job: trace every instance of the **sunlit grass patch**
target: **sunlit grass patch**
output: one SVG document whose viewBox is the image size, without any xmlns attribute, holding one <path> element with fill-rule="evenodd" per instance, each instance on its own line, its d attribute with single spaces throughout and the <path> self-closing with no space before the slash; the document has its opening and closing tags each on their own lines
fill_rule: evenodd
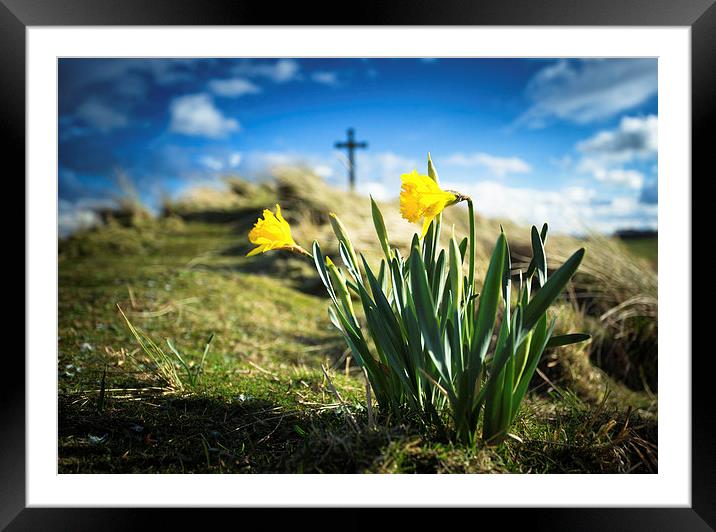
<svg viewBox="0 0 716 532">
<path fill-rule="evenodd" d="M 259 269 L 242 256 L 251 249 L 243 226 L 187 220 L 165 230 L 161 220 L 155 228 L 122 227 L 121 232 L 152 234 L 152 246 L 116 252 L 104 245 L 112 238 L 101 233 L 108 228 L 77 236 L 87 253 L 75 253 L 61 246 L 59 281 L 59 467 L 61 472 L 292 473 L 307 472 L 357 473 L 612 472 L 650 472 L 648 467 L 639 465 L 638 451 L 650 460 L 639 437 L 653 447 L 656 443 L 656 402 L 654 396 L 628 389 L 594 367 L 588 350 L 579 345 L 548 350 L 539 368 L 557 388 L 571 390 L 581 402 L 566 401 L 536 373 L 511 431 L 523 442 L 510 438 L 494 448 L 472 447 L 452 443 L 410 418 L 381 417 L 374 401 L 374 423 L 370 425 L 366 405 L 365 380 L 328 317 L 326 298 L 305 291 L 306 275 L 316 276 L 310 265 L 290 280 L 283 272 L 285 256 L 267 256 Z M 132 323 L 164 348 L 168 337 L 189 366 L 198 367 L 209 335 L 215 333 L 196 386 L 178 390 L 167 387 L 119 314 L 118 303 Z M 352 198 L 340 205 L 356 205 L 345 224 L 350 235 L 366 250 L 371 266 L 384 254 L 378 242 L 368 233 L 356 236 L 353 226 L 372 225 L 369 198 Z M 580 300 L 567 297 L 554 308 L 557 334 L 585 328 L 594 334 L 602 325 L 594 315 L 579 310 Z M 476 279 L 481 281 L 488 267 L 482 234 L 490 233 L 491 247 L 499 224 L 479 219 L 476 242 Z M 318 226 L 324 235 L 333 235 L 330 220 L 313 219 L 313 208 L 303 207 L 311 226 L 300 224 L 295 235 L 298 242 Z M 505 224 L 512 243 L 529 255 L 529 243 L 522 236 L 523 229 Z M 466 212 L 455 207 L 444 216 L 462 237 L 468 225 L 459 225 Z M 575 246 L 575 240 L 555 235 L 547 244 L 547 255 L 556 256 L 552 246 Z M 387 211 L 399 209 L 380 204 L 389 234 L 401 235 Z M 630 405 L 629 438 L 617 438 Z M 339 404 L 322 370 L 322 365 L 344 403 Z M 603 407 L 599 406 L 608 384 L 611 390 Z M 584 430 L 595 411 L 601 411 L 588 430 Z M 440 242 L 449 243 L 450 231 L 444 231 Z M 352 301 L 359 313 L 362 304 L 354 297 Z M 100 406 L 100 389 L 106 393 Z"/>
</svg>

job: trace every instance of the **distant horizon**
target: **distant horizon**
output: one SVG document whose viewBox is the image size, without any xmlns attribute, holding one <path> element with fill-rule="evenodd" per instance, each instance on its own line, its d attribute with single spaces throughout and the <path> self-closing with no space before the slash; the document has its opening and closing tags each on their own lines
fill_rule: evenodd
<svg viewBox="0 0 716 532">
<path fill-rule="evenodd" d="M 357 191 L 383 200 L 398 197 L 401 173 L 425 170 L 427 151 L 431 152 L 444 186 L 472 195 L 481 215 L 510 219 L 518 223 L 549 223 L 556 232 L 579 234 L 588 229 L 607 234 L 622 230 L 657 230 L 658 176 L 657 132 L 658 126 L 657 61 L 653 59 L 179 59 L 59 59 L 59 167 L 60 233 L 67 233 L 92 219 L 92 207 L 109 203 L 121 189 L 121 179 L 131 182 L 143 202 L 156 210 L 163 196 L 175 197 L 195 186 L 216 186 L 224 175 L 235 174 L 253 181 L 277 166 L 303 164 L 335 186 L 347 188 L 345 151 L 335 150 L 334 143 L 345 139 L 347 128 L 354 127 L 357 141 L 368 141 L 368 147 L 357 151 Z"/>
</svg>

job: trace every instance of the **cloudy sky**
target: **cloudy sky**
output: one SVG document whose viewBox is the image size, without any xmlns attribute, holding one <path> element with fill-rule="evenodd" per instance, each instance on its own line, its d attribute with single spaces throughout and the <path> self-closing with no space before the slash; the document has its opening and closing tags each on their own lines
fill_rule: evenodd
<svg viewBox="0 0 716 532">
<path fill-rule="evenodd" d="M 235 174 L 258 180 L 274 167 L 299 163 L 310 166 L 334 185 L 346 187 L 346 156 L 332 147 L 349 126 L 370 146 L 357 157 L 358 189 L 383 199 L 398 196 L 401 174 L 416 169 L 424 171 L 427 152 L 431 152 L 444 186 L 472 195 L 479 213 L 537 225 L 547 220 L 555 230 L 578 234 L 593 230 L 609 233 L 622 228 L 657 228 L 657 61 L 653 59 L 304 59 L 60 59 L 59 66 L 59 198 L 61 232 L 66 232 L 89 218 L 88 208 L 113 200 L 122 181 L 131 181 L 145 202 L 155 208 L 162 199 L 198 185 L 218 186 L 223 175 Z"/>
</svg>

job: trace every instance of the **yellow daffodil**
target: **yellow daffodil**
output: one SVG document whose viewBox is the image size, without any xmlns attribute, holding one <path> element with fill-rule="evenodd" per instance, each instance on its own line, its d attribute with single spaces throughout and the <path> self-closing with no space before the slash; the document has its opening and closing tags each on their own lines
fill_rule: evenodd
<svg viewBox="0 0 716 532">
<path fill-rule="evenodd" d="M 425 236 L 431 222 L 437 216 L 448 206 L 467 198 L 458 193 L 443 190 L 439 187 L 438 183 L 428 176 L 419 174 L 415 169 L 413 172 L 401 175 L 402 186 L 400 196 L 400 209 L 402 217 L 414 223 L 424 219 L 421 238 Z"/>
<path fill-rule="evenodd" d="M 276 249 L 283 249 L 307 255 L 310 255 L 295 242 L 291 234 L 291 229 L 288 223 L 282 216 L 280 206 L 276 203 L 276 214 L 267 209 L 263 210 L 263 219 L 259 218 L 252 229 L 249 233 L 249 239 L 251 243 L 258 246 L 249 252 L 246 256 L 252 256 L 257 254 Z"/>
</svg>

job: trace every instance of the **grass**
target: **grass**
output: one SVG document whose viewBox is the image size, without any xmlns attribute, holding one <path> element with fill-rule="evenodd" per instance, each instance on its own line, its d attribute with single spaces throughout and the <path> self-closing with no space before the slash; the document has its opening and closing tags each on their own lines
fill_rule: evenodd
<svg viewBox="0 0 716 532">
<path fill-rule="evenodd" d="M 374 425 L 368 420 L 364 377 L 346 356 L 345 346 L 327 317 L 328 302 L 301 264 L 279 253 L 253 261 L 246 260 L 246 231 L 260 210 L 246 206 L 220 223 L 166 219 L 125 227 L 116 224 L 71 238 L 60 245 L 58 393 L 59 409 L 59 472 L 170 473 L 352 473 L 486 473 L 657 472 L 656 398 L 647 391 L 631 390 L 593 365 L 587 347 L 559 348 L 547 353 L 513 429 L 516 437 L 494 448 L 459 446 L 443 440 L 408 419 L 387 419 L 378 412 Z M 132 323 L 171 356 L 168 338 L 197 377 L 192 383 L 179 363 L 174 366 L 182 384 L 168 382 L 157 369 L 157 362 L 144 354 L 117 309 L 118 304 Z M 561 303 L 559 320 L 565 330 L 592 318 L 567 301 Z M 213 333 L 213 340 L 202 365 L 204 347 Z"/>
<path fill-rule="evenodd" d="M 628 249 L 634 255 L 648 260 L 656 270 L 658 263 L 658 238 L 654 237 L 649 237 L 647 238 L 631 238 L 622 240 L 622 242 Z"/>
</svg>

